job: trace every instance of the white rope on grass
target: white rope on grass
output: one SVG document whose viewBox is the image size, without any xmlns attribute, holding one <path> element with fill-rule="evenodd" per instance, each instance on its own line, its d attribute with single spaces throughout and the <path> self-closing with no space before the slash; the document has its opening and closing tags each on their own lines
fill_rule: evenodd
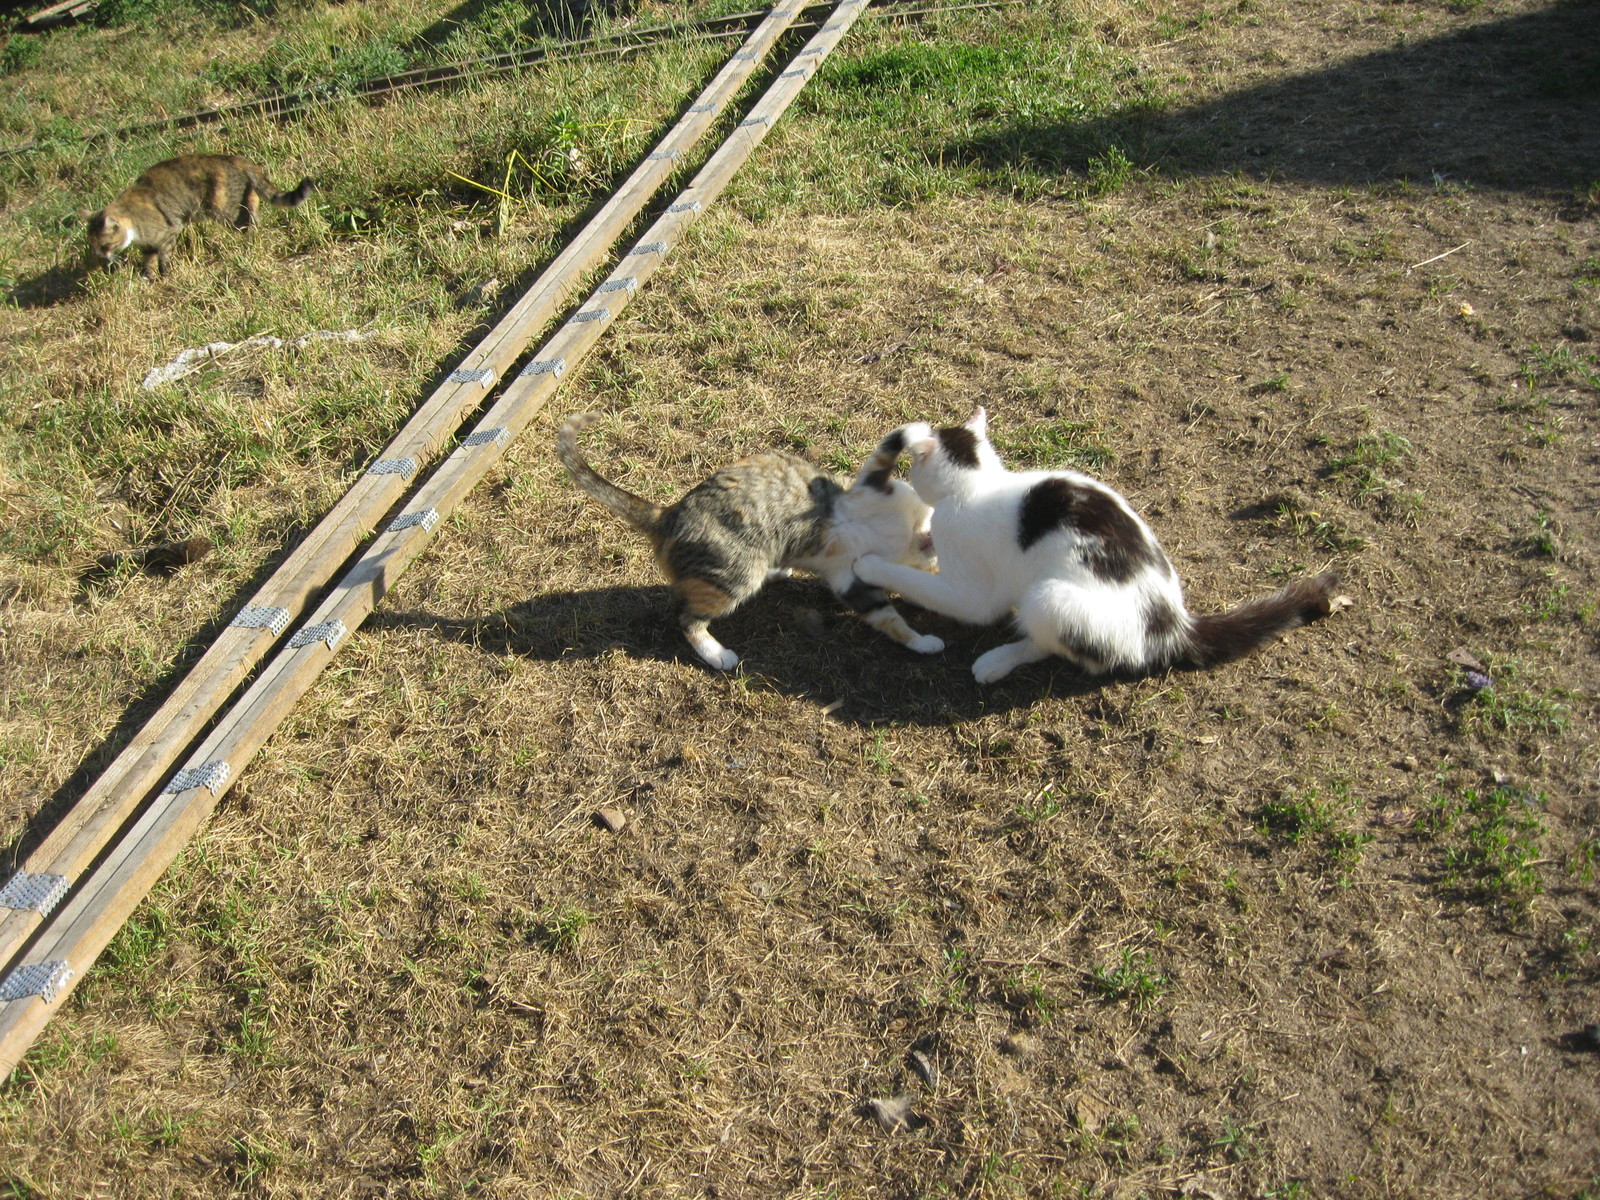
<svg viewBox="0 0 1600 1200">
<path fill-rule="evenodd" d="M 325 341 L 348 342 L 364 341 L 373 336 L 375 331 L 367 329 L 313 331 L 287 342 L 273 335 L 256 335 L 235 343 L 219 341 L 181 351 L 169 364 L 151 369 L 142 380 L 141 387 L 145 390 L 152 390 L 187 376 L 226 353 L 254 346 L 282 349 L 299 350 L 312 343 Z"/>
</svg>

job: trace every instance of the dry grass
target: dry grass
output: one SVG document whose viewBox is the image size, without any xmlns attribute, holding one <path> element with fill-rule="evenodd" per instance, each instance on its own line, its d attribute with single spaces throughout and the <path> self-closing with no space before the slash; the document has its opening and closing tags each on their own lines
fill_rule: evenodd
<svg viewBox="0 0 1600 1200">
<path fill-rule="evenodd" d="M 992 75 L 957 83 L 951 129 L 920 114 L 886 155 L 881 123 L 840 101 L 897 46 L 956 41 L 939 30 L 865 27 L 810 108 L 795 112 L 559 397 L 561 409 L 604 408 L 595 459 L 644 494 L 668 497 L 739 452 L 784 445 L 845 468 L 902 418 L 957 418 L 978 397 L 1015 462 L 1087 461 L 1147 514 L 1204 611 L 1330 564 L 1345 573 L 1356 607 L 1228 669 L 1094 685 L 1047 663 L 980 690 L 966 668 L 1004 634 L 915 617 L 952 643 L 940 659 L 905 655 L 804 582 L 776 585 L 718 632 L 746 661 L 731 677 L 704 671 L 677 637 L 645 546 L 567 485 L 538 424 L 458 514 L 267 747 L 0 1094 L 0 1195 L 147 1195 L 1575 1197 L 1592 1193 L 1600 1113 L 1580 1029 L 1596 1017 L 1596 597 L 1592 487 L 1600 219 L 1586 185 L 1508 147 L 1499 181 L 1372 168 L 1374 148 L 1428 146 L 1398 105 L 1389 141 L 1322 123 L 1299 155 L 1306 76 L 1360 91 L 1393 53 L 1425 93 L 1471 90 L 1474 45 L 1522 46 L 1572 10 L 1533 3 L 1097 5 L 984 19 L 991 44 L 1016 50 L 1052 21 L 1077 32 L 1050 52 L 1131 67 L 1125 109 L 1062 128 L 1032 119 Z M 325 229 L 363 186 L 418 179 L 428 127 L 498 132 L 517 104 L 554 107 L 540 78 L 250 133 L 262 150 L 337 173 L 341 136 L 396 147 L 333 185 L 333 208 L 274 221 L 251 247 L 208 233 L 167 290 L 121 276 L 0 319 L 0 334 L 30 367 L 9 373 L 8 463 L 0 468 L 0 815 L 13 834 L 105 760 L 187 651 L 378 444 L 481 316 L 451 305 L 452 284 L 515 276 L 544 255 L 579 199 L 530 208 L 497 240 L 459 195 L 356 238 Z M 240 333 L 361 322 L 383 330 L 374 342 L 239 367 L 145 398 L 136 378 L 180 346 Z M 88 552 L 195 529 L 220 550 L 169 581 L 130 575 L 80 599 L 75 567 Z M 562 76 L 562 103 L 626 112 L 625 78 Z M 913 1127 L 886 1133 L 864 1106 L 910 1094 Z M 1485 662 L 1497 686 L 1473 694 L 1447 656 L 1463 647 Z M 6 226 L 33 260 L 50 258 L 25 206 Z M 1576 90 L 1553 121 L 1595 116 L 1594 92 Z M 602 805 L 628 814 L 615 834 L 590 820 Z M 912 1072 L 912 1049 L 938 1065 L 933 1087 Z"/>
</svg>

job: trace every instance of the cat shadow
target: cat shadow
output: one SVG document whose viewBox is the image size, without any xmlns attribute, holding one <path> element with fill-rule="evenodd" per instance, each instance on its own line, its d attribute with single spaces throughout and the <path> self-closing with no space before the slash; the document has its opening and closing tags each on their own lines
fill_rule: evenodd
<svg viewBox="0 0 1600 1200">
<path fill-rule="evenodd" d="M 841 723 L 870 726 L 889 721 L 914 725 L 944 725 L 1030 705 L 1041 698 L 1090 694 L 1123 681 L 1113 678 L 1088 678 L 1060 659 L 1031 665 L 999 683 L 980 687 L 972 677 L 971 664 L 978 654 L 1007 639 L 1003 627 L 972 628 L 899 602 L 913 628 L 945 639 L 944 652 L 925 656 L 900 647 L 843 609 L 826 586 L 811 580 L 775 581 L 743 608 L 713 624 L 713 633 L 741 656 L 741 664 L 726 676 L 824 706 Z M 457 618 L 416 611 L 376 611 L 366 620 L 368 629 L 416 629 L 493 654 L 549 662 L 598 658 L 615 652 L 635 659 L 677 664 L 718 678 L 724 675 L 703 664 L 686 643 L 673 618 L 673 597 L 664 585 L 544 593 L 482 616 Z"/>
<path fill-rule="evenodd" d="M 26 310 L 54 307 L 84 294 L 88 272 L 81 266 L 56 265 L 30 278 L 18 281 L 7 293 L 7 299 L 14 308 Z"/>
</svg>

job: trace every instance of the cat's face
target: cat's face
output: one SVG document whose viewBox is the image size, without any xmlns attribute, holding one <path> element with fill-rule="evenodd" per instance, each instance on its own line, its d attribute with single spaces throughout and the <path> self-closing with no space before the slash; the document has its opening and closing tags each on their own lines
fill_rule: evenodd
<svg viewBox="0 0 1600 1200">
<path fill-rule="evenodd" d="M 125 247 L 128 241 L 126 228 L 103 210 L 90 216 L 86 223 L 87 252 L 91 264 L 104 266 L 112 263 L 117 253 Z"/>
<path fill-rule="evenodd" d="M 896 520 L 896 526 L 902 531 L 898 553 L 893 555 L 884 554 L 903 565 L 930 571 L 937 565 L 930 527 L 933 509 L 924 502 L 910 483 L 900 479 L 890 479 L 889 484 L 891 491 L 885 499 Z"/>
<path fill-rule="evenodd" d="M 906 449 L 911 458 L 910 481 L 920 496 L 931 504 L 961 488 L 962 483 L 974 473 L 1001 465 L 986 436 L 986 411 L 980 405 L 965 424 L 937 429 L 920 422 L 906 427 Z"/>
<path fill-rule="evenodd" d="M 937 561 L 930 531 L 932 509 L 904 479 L 891 478 L 876 484 L 855 486 L 847 491 L 841 503 L 830 552 L 844 554 L 851 558 L 870 553 L 909 567 L 932 571 Z"/>
</svg>

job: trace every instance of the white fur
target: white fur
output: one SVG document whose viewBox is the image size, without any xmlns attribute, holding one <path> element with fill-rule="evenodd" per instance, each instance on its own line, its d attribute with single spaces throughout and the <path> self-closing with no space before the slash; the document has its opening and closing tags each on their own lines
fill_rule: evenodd
<svg viewBox="0 0 1600 1200">
<path fill-rule="evenodd" d="M 127 249 L 137 241 L 138 235 L 136 228 L 130 224 L 124 226 L 124 235 L 122 243 L 118 248 L 119 251 Z"/>
<path fill-rule="evenodd" d="M 853 565 L 863 554 L 926 577 L 936 566 L 929 531 L 933 511 L 908 482 L 891 478 L 888 493 L 859 481 L 848 489 L 835 506 L 831 537 L 820 554 L 795 562 L 793 566 L 820 576 L 841 596 L 849 590 L 857 578 Z M 902 642 L 917 653 L 932 654 L 944 650 L 944 642 L 936 636 L 916 634 L 904 626 L 903 619 L 891 609 L 871 623 L 900 641 L 891 625 L 901 628 L 910 638 Z"/>
<path fill-rule="evenodd" d="M 693 648 L 703 661 L 715 669 L 725 671 L 737 666 L 740 660 L 737 653 L 726 647 L 704 628 L 685 629 L 685 634 Z"/>
<path fill-rule="evenodd" d="M 995 682 L 1019 666 L 1052 655 L 1066 656 L 1092 674 L 1115 669 L 1142 669 L 1169 659 L 1187 636 L 1187 617 L 1176 572 L 1143 567 L 1125 584 L 1107 583 L 1084 563 L 1085 540 L 1069 529 L 1052 531 L 1023 551 L 1018 538 L 1020 508 L 1029 489 L 1054 475 L 1110 495 L 1156 546 L 1155 537 L 1121 497 L 1094 479 L 1073 471 L 1008 472 L 985 438 L 985 417 L 981 407 L 967 426 L 978 436 L 979 468 L 965 469 L 948 462 L 932 429 L 924 422 L 902 427 L 912 461 L 910 481 L 922 499 L 932 505 L 931 534 L 938 551 L 939 574 L 931 575 L 867 555 L 854 564 L 859 579 L 892 591 L 921 606 L 970 623 L 989 624 L 1013 614 L 1023 639 L 985 653 L 973 665 L 978 683 Z M 1157 641 L 1145 629 L 1145 613 L 1152 599 L 1163 598 L 1180 617 L 1172 634 Z M 1070 642 L 1073 631 L 1091 632 L 1098 654 L 1088 656 Z"/>
</svg>

